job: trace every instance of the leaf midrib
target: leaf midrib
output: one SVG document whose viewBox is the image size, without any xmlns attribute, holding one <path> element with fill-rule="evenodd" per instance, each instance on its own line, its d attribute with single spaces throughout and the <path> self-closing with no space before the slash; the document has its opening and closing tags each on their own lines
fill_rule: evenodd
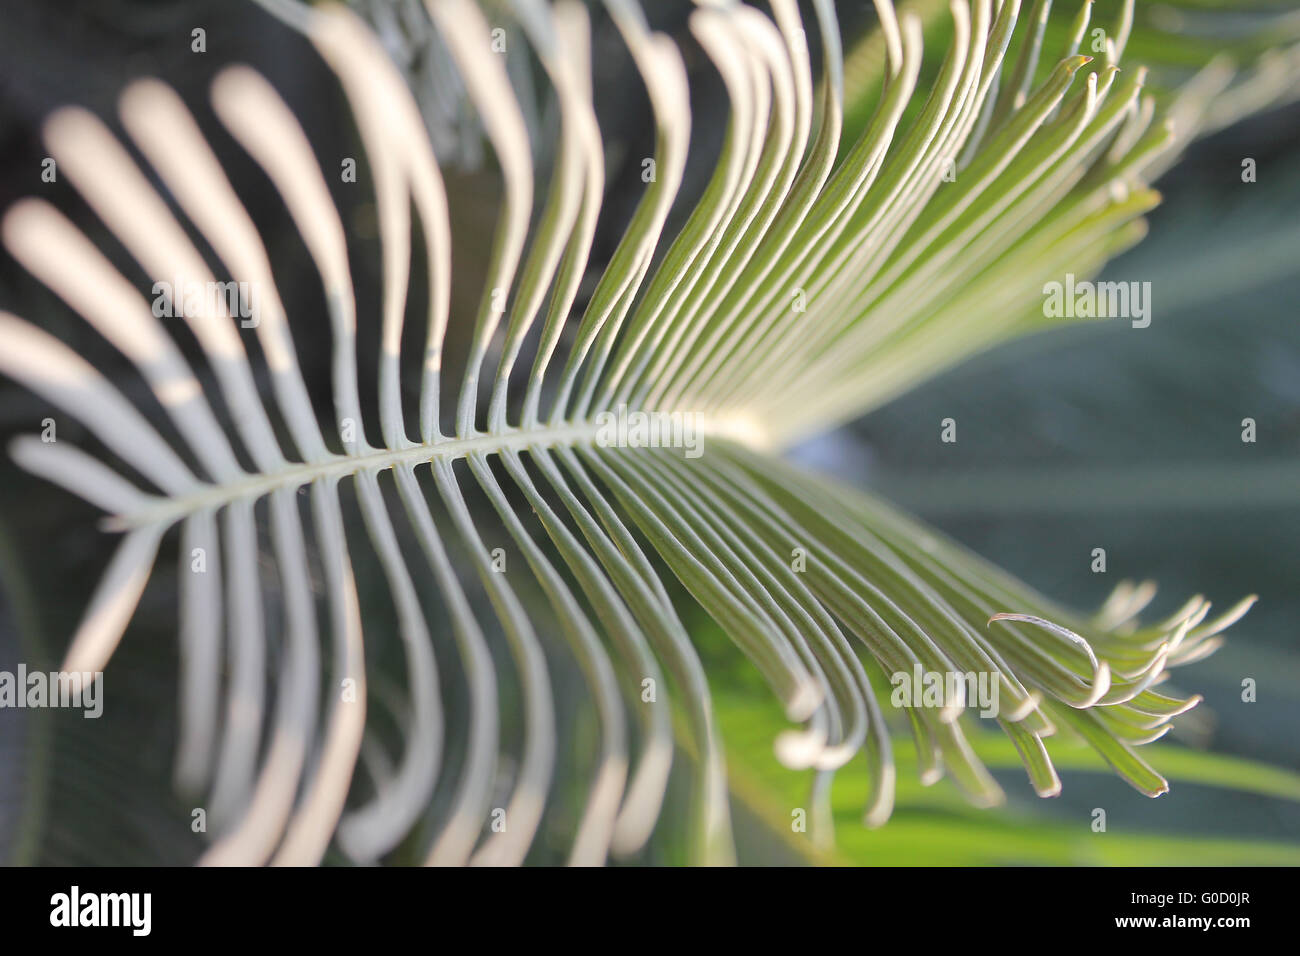
<svg viewBox="0 0 1300 956">
<path fill-rule="evenodd" d="M 220 508 L 240 499 L 257 499 L 280 489 L 301 487 L 321 479 L 341 479 L 366 471 L 382 471 L 406 464 L 424 464 L 438 459 L 453 460 L 479 454 L 594 443 L 602 426 L 593 417 L 581 421 L 539 425 L 531 428 L 510 427 L 504 430 L 463 436 L 450 436 L 397 449 L 368 446 L 357 454 L 333 455 L 321 461 L 295 462 L 275 471 L 247 473 L 236 481 L 221 483 L 202 483 L 190 494 L 172 497 L 150 496 L 150 505 L 130 514 L 114 516 L 105 522 L 107 529 L 118 531 L 158 525 L 167 526 L 189 515 Z M 726 439 L 754 446 L 765 444 L 751 424 L 695 414 L 695 431 L 700 437 Z"/>
</svg>

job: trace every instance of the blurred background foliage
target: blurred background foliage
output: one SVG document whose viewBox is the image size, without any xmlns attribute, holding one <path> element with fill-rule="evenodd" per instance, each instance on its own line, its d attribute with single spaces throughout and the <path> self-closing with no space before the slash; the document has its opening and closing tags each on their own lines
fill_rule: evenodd
<svg viewBox="0 0 1300 956">
<path fill-rule="evenodd" d="M 1123 578 L 1154 579 L 1162 586 L 1152 613 L 1169 613 L 1191 593 L 1205 593 L 1221 610 L 1248 592 L 1262 598 L 1218 654 L 1177 674 L 1180 688 L 1204 693 L 1207 702 L 1145 755 L 1171 779 L 1171 792 L 1153 801 L 1133 791 L 1068 740 L 1051 743 L 1065 791 L 1053 801 L 1035 798 L 1004 737 L 981 734 L 976 746 L 1009 795 L 1006 807 L 971 809 L 950 784 L 919 785 L 909 742 L 898 739 L 899 807 L 885 828 L 868 832 L 858 821 L 866 779 L 858 763 L 836 775 L 833 846 L 791 831 L 791 811 L 808 807 L 809 775 L 786 771 L 772 757 L 772 739 L 786 724 L 754 673 L 707 618 L 688 619 L 709 670 L 731 768 L 741 863 L 996 864 L 1300 864 L 1300 650 L 1300 532 L 1300 109 L 1293 104 L 1200 141 L 1158 185 L 1167 201 L 1151 215 L 1151 237 L 1108 267 L 1104 278 L 1152 282 L 1155 318 L 1147 330 L 1104 321 L 1041 334 L 977 357 L 850 426 L 794 450 L 798 462 L 886 496 L 1062 603 L 1091 609 Z M 125 81 L 148 72 L 175 85 L 210 131 L 205 88 L 216 69 L 238 59 L 262 69 L 295 107 L 323 160 L 358 150 L 336 85 L 305 43 L 250 4 L 211 0 L 0 0 L 0 206 L 41 190 L 98 240 L 103 229 L 68 193 L 40 184 L 39 119 L 62 102 L 78 102 L 107 117 Z M 45 864 L 191 862 L 203 844 L 190 827 L 191 803 L 172 790 L 176 670 L 173 542 L 105 679 L 110 705 L 98 722 L 60 711 L 0 711 L 0 861 Z M 32 479 L 0 456 L 0 669 L 55 667 L 113 544 L 89 506 Z M 610 185 L 592 267 L 608 258 L 641 189 L 637 157 L 649 154 L 653 134 L 646 99 L 608 32 L 596 33 L 597 107 L 610 149 Z M 324 310 L 300 245 L 268 185 L 229 140 L 214 135 L 214 146 L 269 244 L 296 329 Z M 650 21 L 682 42 L 692 76 L 695 141 L 677 222 L 703 186 L 718 150 L 726 99 L 683 28 L 691 3 L 647 3 Z M 468 163 L 446 171 L 457 243 L 458 295 L 475 294 L 495 208 L 496 174 Z M 0 304 L 80 345 L 93 338 L 85 326 L 8 258 L 0 262 Z M 378 262 L 371 206 L 337 188 L 362 298 L 376 287 Z M 672 863 L 684 860 L 683 785 L 691 760 L 682 753 L 656 838 L 637 862 Z M 46 409 L 10 383 L 0 381 L 0 438 L 37 429 Z M 564 859 L 566 817 L 550 815 L 529 859 L 547 863 Z M 1130 57 L 1157 59 L 1176 80 L 1184 48 L 1133 42 Z M 590 711 L 572 702 L 559 739 L 590 740 Z M 299 334 L 305 372 L 325 368 L 324 337 Z M 581 787 L 560 762 L 554 800 L 576 806 Z M 840 3 L 847 34 L 870 26 L 866 3 Z M 377 640 L 371 680 L 379 692 L 395 648 Z M 553 676 L 559 702 L 574 698 L 581 679 L 562 668 Z M 189 53 L 189 29 L 208 29 L 208 56 Z M 957 444 L 939 442 L 940 420 L 958 420 Z M 943 43 L 944 16 L 933 16 L 926 46 Z M 1088 568 L 1095 547 L 1107 549 L 1107 573 Z M 1258 182 L 1241 182 L 1244 157 L 1257 160 Z M 1092 810 L 1107 810 L 1107 833 L 1092 833 Z M 1240 700 L 1246 676 L 1258 682 L 1258 702 Z M 1240 441 L 1245 417 L 1257 421 L 1257 443 Z M 1222 38 L 1193 33 L 1185 44 L 1214 47 Z M 858 95 L 870 101 L 869 68 Z"/>
</svg>

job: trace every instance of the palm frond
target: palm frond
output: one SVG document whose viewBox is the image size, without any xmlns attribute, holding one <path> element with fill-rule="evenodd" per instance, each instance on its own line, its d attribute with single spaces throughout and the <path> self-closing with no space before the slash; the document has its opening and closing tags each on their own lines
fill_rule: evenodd
<svg viewBox="0 0 1300 956">
<path fill-rule="evenodd" d="M 582 311 L 575 308 L 590 261 L 607 174 L 592 98 L 590 22 L 581 3 L 520 0 L 512 7 L 559 105 L 559 146 L 543 199 L 525 118 L 483 12 L 468 0 L 429 0 L 427 10 L 499 164 L 503 201 L 476 315 L 452 317 L 453 243 L 446 188 L 418 105 L 375 34 L 347 8 L 266 3 L 308 37 L 342 83 L 365 147 L 383 249 L 381 301 L 356 301 L 344 227 L 306 135 L 271 85 L 247 67 L 228 67 L 211 87 L 217 117 L 277 187 L 322 281 L 330 312 L 332 418 L 314 411 L 291 326 L 261 238 L 186 105 L 158 80 L 136 81 L 119 100 L 124 129 L 228 275 L 257 291 L 255 317 L 206 296 L 180 314 L 206 368 L 197 370 L 134 284 L 46 201 L 22 200 L 4 216 L 5 247 L 133 363 L 154 398 L 137 406 L 85 358 L 27 321 L 0 313 L 0 370 L 87 426 L 103 453 L 23 437 L 10 450 L 19 464 L 103 508 L 123 538 L 73 638 L 63 668 L 97 672 L 109 662 L 145 589 L 165 536 L 179 525 L 181 572 L 179 786 L 205 794 L 214 839 L 205 863 L 317 863 L 334 837 L 349 858 L 370 862 L 413 840 L 428 863 L 522 863 L 558 790 L 554 769 L 567 744 L 557 725 L 556 656 L 576 661 L 599 726 L 582 810 L 569 835 L 575 864 L 638 851 L 653 832 L 673 763 L 674 707 L 698 756 L 692 784 L 692 844 L 700 862 L 732 860 L 725 768 L 704 670 L 682 618 L 680 586 L 745 651 L 795 724 L 775 741 L 785 765 L 816 769 L 822 794 L 835 770 L 863 751 L 870 769 L 867 825 L 883 825 L 893 805 L 894 767 L 879 682 L 914 671 L 991 674 L 1005 703 L 997 717 L 1042 796 L 1060 788 L 1043 740 L 1061 726 L 1081 735 L 1137 790 L 1156 796 L 1167 784 L 1136 752 L 1197 701 L 1157 691 L 1169 668 L 1210 653 L 1250 599 L 1211 621 L 1199 596 L 1166 621 L 1137 626 L 1148 592 L 1121 589 L 1094 618 L 1066 611 L 885 504 L 781 464 L 776 450 L 854 416 L 977 351 L 1041 326 L 1043 281 L 1067 270 L 1086 275 L 1139 238 L 1156 195 L 1147 183 L 1214 102 L 1201 92 L 1183 130 L 1162 121 L 1139 68 L 1120 72 L 1132 2 L 1102 57 L 1044 43 L 1047 3 L 1022 19 L 1016 0 L 950 3 L 950 39 L 931 84 L 923 84 L 923 19 L 880 1 L 881 93 L 859 136 L 844 151 L 844 67 L 832 4 L 815 3 L 823 62 L 819 85 L 795 0 L 774 0 L 772 20 L 744 5 L 701 5 L 690 30 L 720 76 L 732 104 L 724 144 L 709 186 L 670 243 L 666 224 L 683 182 L 692 127 L 683 56 L 628 0 L 605 4 L 651 97 L 657 141 L 644 196 Z M 59 169 L 149 276 L 185 289 L 218 287 L 213 267 L 105 123 L 70 107 L 50 118 L 44 136 Z M 1002 796 L 962 733 L 963 699 L 905 707 L 925 782 L 947 773 L 979 805 Z M 368 627 L 356 578 L 363 563 L 380 568 L 404 653 L 405 689 L 367 691 Z M 429 294 L 419 384 L 402 382 L 401 355 L 412 265 L 412 208 L 424 237 Z M 697 430 L 705 455 L 607 438 L 609 421 L 631 410 Z M 450 322 L 473 323 L 464 376 L 445 407 L 444 344 Z M 377 394 L 362 401 L 356 341 L 374 330 L 381 341 Z M 366 727 L 377 702 L 397 716 L 405 736 L 395 761 Z M 268 524 L 275 580 L 258 580 L 259 521 Z M 467 719 L 450 722 L 442 693 L 451 682 L 463 689 Z M 344 504 L 354 498 L 364 531 L 349 533 Z M 494 541 L 512 542 L 505 574 Z"/>
</svg>

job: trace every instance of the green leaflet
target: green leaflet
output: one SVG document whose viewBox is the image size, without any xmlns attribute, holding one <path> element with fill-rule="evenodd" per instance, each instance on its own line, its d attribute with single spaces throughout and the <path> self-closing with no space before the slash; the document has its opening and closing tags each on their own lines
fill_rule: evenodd
<svg viewBox="0 0 1300 956">
<path fill-rule="evenodd" d="M 1295 865 L 1300 859 L 1300 846 L 1215 833 L 1154 833 L 1115 823 L 1122 813 L 1112 806 L 1106 834 L 1093 833 L 1087 813 L 1068 823 L 1021 801 L 1008 807 L 973 812 L 953 789 L 942 784 L 924 788 L 915 777 L 910 754 L 900 751 L 897 805 L 888 828 L 867 832 L 859 827 L 859 810 L 870 782 L 861 762 L 854 762 L 839 772 L 831 796 L 830 815 L 834 825 L 834 839 L 819 846 L 815 833 L 791 831 L 793 809 L 809 807 L 811 775 L 790 772 L 772 756 L 769 740 L 781 723 L 779 714 L 748 693 L 717 693 L 715 703 L 728 738 L 733 792 L 801 857 L 811 862 L 892 866 L 1035 865 L 1183 866 L 1194 865 Z M 1243 760 L 1158 744 L 1155 758 L 1177 790 L 1186 785 L 1220 787 L 1287 801 L 1300 801 L 1300 774 Z M 1090 749 L 1064 739 L 1053 745 L 1053 755 L 1060 770 L 1078 773 L 1108 772 L 1109 768 Z M 1009 769 L 1019 764 L 1014 748 L 1005 736 L 986 733 L 974 737 L 976 753 L 993 769 Z"/>
</svg>

